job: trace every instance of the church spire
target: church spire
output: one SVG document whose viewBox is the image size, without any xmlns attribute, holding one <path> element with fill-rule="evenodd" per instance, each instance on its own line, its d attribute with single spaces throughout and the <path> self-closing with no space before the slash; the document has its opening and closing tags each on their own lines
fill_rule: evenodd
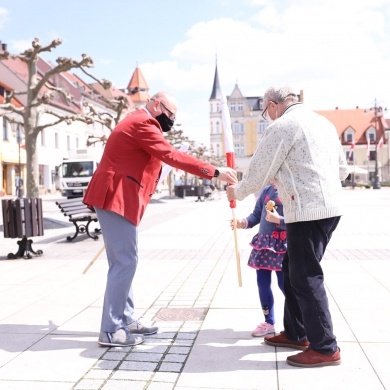
<svg viewBox="0 0 390 390">
<path fill-rule="evenodd" d="M 217 64 L 217 60 L 216 59 L 215 73 L 213 87 L 211 95 L 209 99 L 210 100 L 216 99 L 220 99 L 222 98 L 222 94 L 219 80 Z"/>
</svg>

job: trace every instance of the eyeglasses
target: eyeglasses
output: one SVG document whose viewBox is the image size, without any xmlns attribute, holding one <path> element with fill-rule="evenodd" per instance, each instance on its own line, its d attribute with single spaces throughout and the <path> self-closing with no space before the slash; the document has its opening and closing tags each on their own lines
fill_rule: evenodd
<svg viewBox="0 0 390 390">
<path fill-rule="evenodd" d="M 168 116 L 170 120 L 175 121 L 176 118 L 174 113 L 170 110 L 159 100 L 158 101 L 163 108 L 169 113 L 169 116 Z M 153 102 L 158 99 L 149 99 L 151 100 L 147 100 Z"/>
<path fill-rule="evenodd" d="M 270 100 L 267 105 L 265 109 L 263 110 L 262 114 L 261 114 L 264 120 L 267 120 L 265 116 L 266 113 L 268 109 L 269 105 L 271 102 L 275 104 L 279 104 L 278 103 L 271 100 Z"/>
<path fill-rule="evenodd" d="M 176 118 L 175 117 L 175 114 L 170 110 L 160 101 L 160 105 L 169 113 L 169 120 L 170 118 L 173 122 Z"/>
</svg>

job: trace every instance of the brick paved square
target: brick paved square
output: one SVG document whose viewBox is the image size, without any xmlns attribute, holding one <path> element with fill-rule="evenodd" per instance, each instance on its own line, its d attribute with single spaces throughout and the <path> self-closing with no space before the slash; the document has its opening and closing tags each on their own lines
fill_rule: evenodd
<svg viewBox="0 0 390 390">
<path fill-rule="evenodd" d="M 159 371 L 176 372 L 180 372 L 182 368 L 183 365 L 179 363 L 162 363 L 159 369 Z"/>
<path fill-rule="evenodd" d="M 157 372 L 154 374 L 153 381 L 156 382 L 170 382 L 172 383 L 176 382 L 180 374 L 168 372 Z"/>
<path fill-rule="evenodd" d="M 142 352 L 144 353 L 131 352 L 126 358 L 126 361 L 132 361 L 155 362 L 159 362 L 163 355 L 164 354 Z"/>
<path fill-rule="evenodd" d="M 186 360 L 187 356 L 188 355 L 168 353 L 164 358 L 164 362 L 178 362 L 182 363 Z"/>
<path fill-rule="evenodd" d="M 82 379 L 74 388 L 74 390 L 94 390 L 99 389 L 104 382 L 104 380 L 98 380 L 86 379 Z"/>
<path fill-rule="evenodd" d="M 148 371 L 154 371 L 157 366 L 157 363 L 143 362 L 128 361 L 124 361 L 119 367 L 120 370 L 129 370 Z"/>
<path fill-rule="evenodd" d="M 152 377 L 154 373 L 152 372 L 154 371 L 136 371 L 120 370 L 116 370 L 110 379 L 121 380 L 143 381 L 149 381 Z"/>
<path fill-rule="evenodd" d="M 106 379 L 110 376 L 112 371 L 110 370 L 104 370 L 96 369 L 92 369 L 85 375 L 85 379 Z"/>
</svg>

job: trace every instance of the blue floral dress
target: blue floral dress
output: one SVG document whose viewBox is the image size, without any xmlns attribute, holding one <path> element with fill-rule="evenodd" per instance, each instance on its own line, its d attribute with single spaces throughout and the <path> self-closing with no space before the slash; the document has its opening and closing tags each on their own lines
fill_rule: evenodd
<svg viewBox="0 0 390 390">
<path fill-rule="evenodd" d="M 259 232 L 253 238 L 250 244 L 253 248 L 248 261 L 248 266 L 257 269 L 264 269 L 277 271 L 281 271 L 282 267 L 282 261 L 287 248 L 284 217 L 279 225 L 266 221 L 266 205 L 269 200 L 273 200 L 278 214 L 283 217 L 283 206 L 278 196 L 277 189 L 272 185 L 264 188 L 260 194 L 253 212 L 246 218 L 247 222 L 247 228 L 251 228 L 260 223 Z"/>
</svg>

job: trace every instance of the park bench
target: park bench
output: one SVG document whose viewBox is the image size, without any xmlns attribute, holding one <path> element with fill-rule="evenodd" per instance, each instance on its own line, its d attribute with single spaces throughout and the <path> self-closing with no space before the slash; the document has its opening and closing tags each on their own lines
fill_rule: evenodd
<svg viewBox="0 0 390 390">
<path fill-rule="evenodd" d="M 56 203 L 62 212 L 65 216 L 69 217 L 69 221 L 73 223 L 76 229 L 75 235 L 66 237 L 68 241 L 72 241 L 77 237 L 79 233 L 84 233 L 94 240 L 98 240 L 99 237 L 96 234 L 92 235 L 89 229 L 92 222 L 98 222 L 97 214 L 87 207 L 82 201 L 83 198 L 79 197 L 81 198 L 76 198 L 56 201 Z M 98 233 L 102 230 L 99 228 L 95 228 L 93 232 Z"/>
</svg>

